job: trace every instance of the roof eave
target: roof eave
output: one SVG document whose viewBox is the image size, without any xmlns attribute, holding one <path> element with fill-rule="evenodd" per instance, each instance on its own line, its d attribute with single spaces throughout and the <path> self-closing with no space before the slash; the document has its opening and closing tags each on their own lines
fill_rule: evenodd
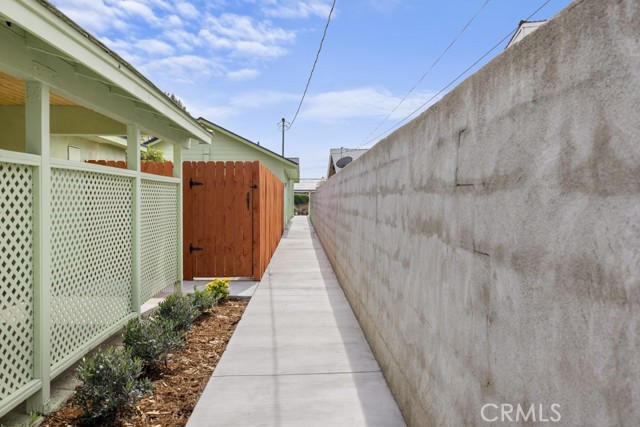
<svg viewBox="0 0 640 427">
<path fill-rule="evenodd" d="M 218 132 L 236 140 L 251 148 L 267 155 L 281 162 L 285 165 L 285 168 L 295 168 L 299 170 L 299 166 L 294 162 L 278 154 L 247 139 L 204 118 L 200 117 L 197 120 L 206 127 L 214 132 Z"/>
<path fill-rule="evenodd" d="M 153 110 L 154 116 L 161 118 L 173 129 L 184 135 L 181 141 L 171 141 L 187 144 L 189 139 L 196 139 L 211 144 L 211 136 L 206 129 L 185 111 L 172 102 L 166 95 L 132 66 L 63 14 L 52 5 L 44 0 L 24 0 L 4 3 L 1 12 L 8 20 L 14 22 L 28 33 L 45 43 L 55 39 L 55 49 L 61 53 L 60 57 L 70 58 L 83 69 L 95 74 L 103 84 L 134 102 L 145 105 Z"/>
</svg>

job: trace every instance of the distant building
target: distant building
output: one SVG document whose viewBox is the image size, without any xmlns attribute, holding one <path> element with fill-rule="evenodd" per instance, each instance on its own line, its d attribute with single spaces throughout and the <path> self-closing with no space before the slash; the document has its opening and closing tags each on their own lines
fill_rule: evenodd
<svg viewBox="0 0 640 427">
<path fill-rule="evenodd" d="M 505 48 L 507 49 L 521 40 L 528 35 L 532 33 L 536 30 L 541 26 L 547 22 L 547 20 L 532 21 L 528 21 L 522 20 L 516 32 Z"/>
<path fill-rule="evenodd" d="M 311 207 L 311 196 L 316 190 L 318 186 L 322 184 L 325 180 L 324 178 L 309 178 L 305 179 L 300 179 L 300 181 L 294 185 L 294 190 L 296 203 L 294 210 L 296 215 L 308 215 Z M 305 201 L 301 196 L 307 196 L 309 200 Z"/>
<path fill-rule="evenodd" d="M 309 195 L 314 192 L 317 188 L 325 179 L 323 178 L 301 178 L 299 182 L 294 184 L 294 190 L 295 194 L 304 194 Z"/>
<path fill-rule="evenodd" d="M 367 149 L 352 149 L 342 147 L 344 148 L 335 148 L 330 150 L 330 156 L 328 170 L 327 175 L 327 179 L 334 175 L 342 169 L 352 161 L 359 157 L 363 154 L 369 150 Z"/>
</svg>

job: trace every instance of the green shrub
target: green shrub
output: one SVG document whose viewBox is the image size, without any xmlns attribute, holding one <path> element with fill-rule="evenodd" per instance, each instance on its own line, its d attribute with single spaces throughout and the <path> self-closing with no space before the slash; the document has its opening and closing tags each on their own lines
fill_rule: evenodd
<svg viewBox="0 0 640 427">
<path fill-rule="evenodd" d="M 193 306 L 191 298 L 175 294 L 171 294 L 163 301 L 159 303 L 158 314 L 160 317 L 171 320 L 173 322 L 174 330 L 178 332 L 187 332 L 191 327 L 193 322 L 201 313 Z"/>
<path fill-rule="evenodd" d="M 152 385 L 148 379 L 139 379 L 142 369 L 142 360 L 131 356 L 130 351 L 119 349 L 111 348 L 106 351 L 98 351 L 93 356 L 83 359 L 75 377 L 83 383 L 77 388 L 72 402 L 84 410 L 81 421 L 84 425 L 113 425 L 117 415 L 135 403 L 147 393 L 152 391 Z"/>
<path fill-rule="evenodd" d="M 211 308 L 217 304 L 218 300 L 217 295 L 207 289 L 199 290 L 198 291 L 194 285 L 194 293 L 187 295 L 191 300 L 192 306 L 197 309 L 200 314 Z"/>
<path fill-rule="evenodd" d="M 123 343 L 126 349 L 128 349 L 133 357 L 139 358 L 151 369 L 156 368 L 158 364 L 167 362 L 169 353 L 180 349 L 184 346 L 184 342 L 180 334 L 176 329 L 172 320 L 162 317 L 151 316 L 151 317 L 136 318 L 129 321 L 124 330 L 123 337 Z"/>
<path fill-rule="evenodd" d="M 294 205 L 308 204 L 309 202 L 309 196 L 304 194 L 295 194 L 294 197 Z"/>
<path fill-rule="evenodd" d="M 211 282 L 207 284 L 205 289 L 213 294 L 217 302 L 228 298 L 230 293 L 229 286 L 229 279 L 227 278 L 225 279 L 215 279 Z"/>
<path fill-rule="evenodd" d="M 163 151 L 152 147 L 148 147 L 146 151 L 140 151 L 140 161 L 162 162 L 166 162 L 163 155 Z"/>
</svg>

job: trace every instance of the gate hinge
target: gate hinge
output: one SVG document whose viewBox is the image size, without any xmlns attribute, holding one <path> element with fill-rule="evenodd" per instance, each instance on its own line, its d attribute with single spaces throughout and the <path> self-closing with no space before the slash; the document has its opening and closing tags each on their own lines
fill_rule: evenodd
<svg viewBox="0 0 640 427">
<path fill-rule="evenodd" d="M 205 185 L 201 182 L 193 181 L 193 180 L 191 177 L 189 182 L 190 188 L 193 188 L 194 186 L 198 186 Z"/>
<path fill-rule="evenodd" d="M 190 247 L 189 248 L 190 254 L 196 251 L 200 251 L 204 250 L 203 248 L 194 246 L 192 245 L 194 244 L 190 243 Z"/>
</svg>

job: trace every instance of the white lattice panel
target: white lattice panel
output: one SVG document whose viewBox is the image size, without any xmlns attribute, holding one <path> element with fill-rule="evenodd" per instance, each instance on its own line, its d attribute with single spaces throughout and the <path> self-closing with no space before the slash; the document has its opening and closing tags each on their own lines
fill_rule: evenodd
<svg viewBox="0 0 640 427">
<path fill-rule="evenodd" d="M 178 230 L 178 184 L 153 181 L 149 180 L 142 180 L 141 191 L 142 195 L 141 218 L 141 279 L 140 296 L 142 304 L 169 285 L 174 284 L 178 279 L 178 250 L 180 250 L 177 240 Z"/>
<path fill-rule="evenodd" d="M 132 185 L 132 178 L 61 169 L 52 169 L 52 254 L 51 258 L 52 268 L 52 325 L 51 358 L 52 365 L 63 361 L 74 351 L 122 319 L 131 312 L 131 299 Z"/>
<path fill-rule="evenodd" d="M 0 162 L 0 401 L 27 383 L 32 379 L 33 359 L 33 240 L 32 167 Z"/>
</svg>

